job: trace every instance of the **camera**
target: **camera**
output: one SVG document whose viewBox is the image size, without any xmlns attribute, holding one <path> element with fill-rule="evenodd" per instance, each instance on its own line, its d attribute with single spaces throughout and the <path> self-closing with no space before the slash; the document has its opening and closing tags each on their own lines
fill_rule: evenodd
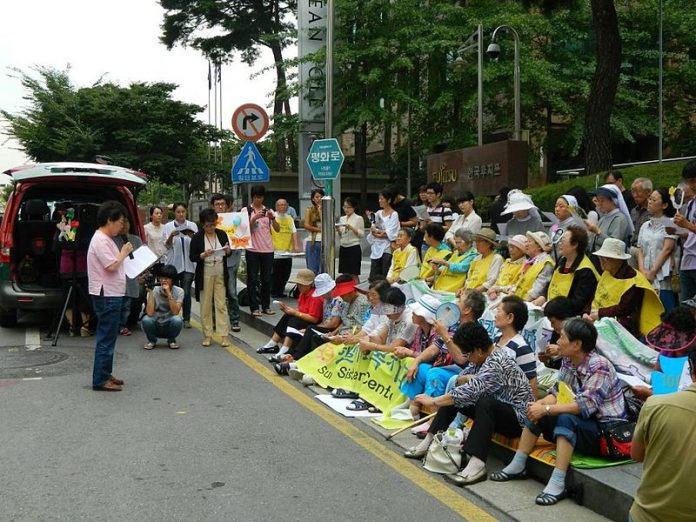
<svg viewBox="0 0 696 522">
<path fill-rule="evenodd" d="M 143 275 L 143 284 L 146 289 L 153 289 L 157 283 L 155 275 L 149 272 L 148 272 Z"/>
<path fill-rule="evenodd" d="M 490 43 L 488 47 L 487 48 L 486 53 L 489 58 L 493 60 L 497 60 L 499 57 L 501 53 L 501 49 L 499 44 L 495 43 Z"/>
</svg>

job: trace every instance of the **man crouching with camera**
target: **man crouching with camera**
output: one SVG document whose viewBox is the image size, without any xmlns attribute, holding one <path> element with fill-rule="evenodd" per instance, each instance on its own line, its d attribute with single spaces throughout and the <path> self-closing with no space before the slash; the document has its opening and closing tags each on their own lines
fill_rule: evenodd
<svg viewBox="0 0 696 522">
<path fill-rule="evenodd" d="M 179 314 L 182 307 L 184 296 L 184 290 L 172 283 L 177 276 L 177 268 L 170 264 L 166 264 L 159 271 L 159 285 L 152 283 L 146 282 L 146 302 L 145 315 L 140 322 L 148 341 L 144 346 L 147 351 L 155 348 L 158 338 L 166 338 L 169 349 L 179 349 L 176 339 L 183 327 L 183 320 Z"/>
</svg>

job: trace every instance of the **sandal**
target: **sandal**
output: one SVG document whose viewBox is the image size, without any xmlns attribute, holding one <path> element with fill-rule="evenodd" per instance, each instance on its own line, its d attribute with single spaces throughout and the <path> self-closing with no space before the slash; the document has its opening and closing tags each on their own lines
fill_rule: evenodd
<svg viewBox="0 0 696 522">
<path fill-rule="evenodd" d="M 358 398 L 350 403 L 346 408 L 347 410 L 352 411 L 367 411 L 371 405 L 362 399 Z"/>
<path fill-rule="evenodd" d="M 559 495 L 553 495 L 549 493 L 543 493 L 543 492 L 536 497 L 535 502 L 537 505 L 544 506 L 549 506 L 554 505 L 565 498 L 566 498 L 567 494 L 567 490 L 563 490 Z"/>
<path fill-rule="evenodd" d="M 209 347 L 210 346 L 212 341 L 211 337 L 207 337 L 202 341 L 201 345 L 205 347 Z"/>
<path fill-rule="evenodd" d="M 527 473 L 526 469 L 519 473 L 507 473 L 501 470 L 500 472 L 491 473 L 489 477 L 491 481 L 500 482 L 505 482 L 513 480 L 523 480 L 527 478 Z"/>
<path fill-rule="evenodd" d="M 359 397 L 358 393 L 353 392 L 343 389 L 334 389 L 331 393 L 333 397 L 337 398 L 350 399 L 358 399 Z"/>
<path fill-rule="evenodd" d="M 277 363 L 273 365 L 274 369 L 278 375 L 284 376 L 288 375 L 288 372 L 290 368 L 288 363 Z"/>
<path fill-rule="evenodd" d="M 255 317 L 260 317 L 262 316 L 262 312 L 259 310 L 256 310 L 252 311 L 252 316 Z"/>
<path fill-rule="evenodd" d="M 276 312 L 270 309 L 267 309 L 263 310 L 263 313 L 267 315 L 271 316 L 276 314 Z"/>
</svg>

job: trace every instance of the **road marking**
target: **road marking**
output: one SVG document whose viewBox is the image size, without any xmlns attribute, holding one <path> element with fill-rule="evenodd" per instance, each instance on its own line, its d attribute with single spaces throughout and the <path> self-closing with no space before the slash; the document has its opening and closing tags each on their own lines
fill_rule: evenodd
<svg viewBox="0 0 696 522">
<path fill-rule="evenodd" d="M 41 340 L 40 333 L 38 328 L 26 328 L 25 333 L 25 345 L 26 349 L 32 351 L 41 348 Z"/>
<path fill-rule="evenodd" d="M 395 452 L 386 448 L 379 442 L 309 397 L 294 386 L 264 366 L 237 346 L 233 345 L 225 348 L 230 354 L 238 358 L 252 370 L 267 380 L 277 388 L 323 420 L 401 475 L 441 502 L 448 508 L 460 516 L 471 521 L 496 521 L 494 517 L 452 490 L 426 472 L 420 470 L 416 466 L 405 461 L 403 457 Z"/>
</svg>

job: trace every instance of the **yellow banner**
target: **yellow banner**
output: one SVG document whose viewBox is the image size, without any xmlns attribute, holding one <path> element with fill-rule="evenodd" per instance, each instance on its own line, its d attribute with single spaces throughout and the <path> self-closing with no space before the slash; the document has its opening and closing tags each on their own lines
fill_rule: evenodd
<svg viewBox="0 0 696 522">
<path fill-rule="evenodd" d="M 387 415 L 394 407 L 406 402 L 406 396 L 400 392 L 400 387 L 412 362 L 412 358 L 401 359 L 392 353 L 380 352 L 361 353 L 358 345 L 349 345 L 325 343 L 297 362 L 298 369 L 313 378 L 322 387 L 340 388 L 355 392 L 363 399 L 378 408 Z"/>
</svg>

